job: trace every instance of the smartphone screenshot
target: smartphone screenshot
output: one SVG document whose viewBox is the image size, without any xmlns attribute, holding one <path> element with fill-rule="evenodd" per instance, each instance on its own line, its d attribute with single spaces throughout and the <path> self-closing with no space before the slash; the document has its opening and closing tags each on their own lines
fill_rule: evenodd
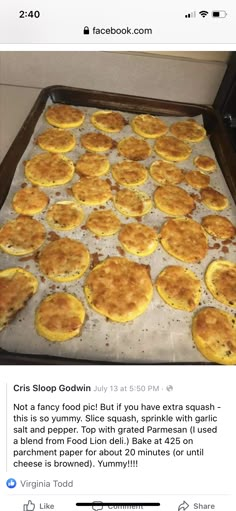
<svg viewBox="0 0 236 511">
<path fill-rule="evenodd" d="M 82 4 L 71 0 L 67 2 L 13 1 L 0 6 L 0 433 L 0 508 L 9 511 L 187 511 L 235 511 L 236 499 L 234 478 L 236 405 L 234 396 L 236 379 L 236 96 L 235 7 L 231 2 L 175 5 L 145 2 L 111 4 L 105 1 Z"/>
</svg>

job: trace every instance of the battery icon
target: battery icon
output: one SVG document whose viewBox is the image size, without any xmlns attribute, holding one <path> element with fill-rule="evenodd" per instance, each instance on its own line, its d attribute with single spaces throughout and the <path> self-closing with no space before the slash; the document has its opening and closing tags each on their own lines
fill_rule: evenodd
<svg viewBox="0 0 236 511">
<path fill-rule="evenodd" d="M 227 16 L 227 12 L 224 10 L 220 10 L 216 11 L 212 11 L 212 17 L 219 18 L 225 18 Z"/>
</svg>

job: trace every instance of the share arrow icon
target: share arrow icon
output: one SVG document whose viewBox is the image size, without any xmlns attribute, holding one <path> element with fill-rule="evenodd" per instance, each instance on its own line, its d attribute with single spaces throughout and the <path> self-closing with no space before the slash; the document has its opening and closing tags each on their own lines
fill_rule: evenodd
<svg viewBox="0 0 236 511">
<path fill-rule="evenodd" d="M 187 510 L 188 507 L 189 509 L 189 505 L 186 501 L 182 501 L 184 502 L 180 504 L 178 508 L 178 511 L 184 510 L 183 511 Z"/>
</svg>

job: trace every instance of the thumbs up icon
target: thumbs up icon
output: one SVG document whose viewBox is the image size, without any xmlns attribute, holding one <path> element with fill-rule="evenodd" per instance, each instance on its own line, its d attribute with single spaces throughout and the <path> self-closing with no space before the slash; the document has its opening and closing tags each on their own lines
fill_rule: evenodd
<svg viewBox="0 0 236 511">
<path fill-rule="evenodd" d="M 35 509 L 35 504 L 31 502 L 33 501 L 29 500 L 28 503 L 29 504 L 24 504 L 23 509 L 23 511 L 34 511 Z"/>
</svg>

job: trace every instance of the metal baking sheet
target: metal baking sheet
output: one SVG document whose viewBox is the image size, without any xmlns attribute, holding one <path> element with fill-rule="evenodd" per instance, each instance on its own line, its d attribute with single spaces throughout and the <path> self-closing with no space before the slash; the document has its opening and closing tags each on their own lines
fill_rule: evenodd
<svg viewBox="0 0 236 511">
<path fill-rule="evenodd" d="M 112 322 L 94 312 L 87 304 L 83 290 L 84 283 L 88 272 L 79 280 L 71 283 L 57 284 L 43 278 L 33 257 L 19 258 L 0 253 L 1 269 L 18 265 L 30 270 L 39 278 L 39 290 L 26 306 L 0 335 L 0 347 L 12 353 L 47 355 L 84 360 L 127 363 L 201 363 L 206 361 L 194 346 L 191 334 L 191 326 L 193 314 L 173 309 L 164 303 L 155 289 L 153 299 L 146 312 L 131 322 L 122 324 Z M 87 319 L 80 335 L 69 341 L 57 343 L 49 342 L 38 336 L 34 327 L 35 310 L 42 299 L 50 293 L 61 290 L 73 293 L 82 300 L 86 309 Z M 235 245 L 224 243 L 209 236 L 209 252 L 200 264 L 190 264 L 182 263 L 166 253 L 160 244 L 152 255 L 145 257 L 137 257 L 127 253 L 126 257 L 137 262 L 150 265 L 152 282 L 155 282 L 157 276 L 163 268 L 171 264 L 182 264 L 195 272 L 202 282 L 202 296 L 200 308 L 207 305 L 229 310 L 213 298 L 206 289 L 203 278 L 206 267 L 212 260 L 220 257 L 235 261 Z M 42 111 L 27 147 L 18 163 L 11 187 L 0 214 L 0 225 L 16 217 L 11 205 L 13 194 L 25 183 L 23 162 L 41 151 L 35 143 L 37 136 L 49 127 Z M 92 261 L 102 260 L 109 256 L 120 256 L 120 246 L 117 235 L 111 237 L 98 239 L 87 230 L 79 227 L 71 231 L 57 232 L 62 237 L 70 237 L 82 241 L 89 249 Z M 236 209 L 234 202 L 218 164 L 217 171 L 210 175 L 210 186 L 229 197 L 230 207 L 221 213 L 236 224 Z M 99 108 L 81 106 L 86 115 L 86 120 L 80 128 L 72 130 L 78 142 L 76 149 L 66 155 L 75 162 L 85 151 L 79 143 L 80 136 L 84 133 L 95 130 L 90 121 L 90 115 Z M 188 160 L 178 163 L 178 167 L 187 171 L 194 169 L 193 160 L 196 155 L 203 154 L 216 158 L 210 142 L 207 137 L 202 142 L 192 145 L 192 154 Z M 71 198 L 70 191 L 72 184 L 79 179 L 76 173 L 73 179 L 69 184 L 59 187 L 43 188 L 50 198 L 50 205 L 60 200 Z M 151 212 L 143 217 L 143 223 L 159 229 L 166 220 L 167 216 L 153 206 Z M 197 221 L 212 212 L 197 200 L 195 212 L 190 216 Z M 148 182 L 137 188 L 152 196 L 157 184 L 149 177 Z M 134 134 L 130 125 L 126 125 L 120 134 L 108 134 L 118 142 L 121 138 Z M 108 155 L 111 165 L 123 159 L 114 148 Z M 114 210 L 122 223 L 135 221 L 131 218 L 127 219 L 116 211 L 111 200 L 105 206 Z M 33 216 L 43 223 L 50 237 L 50 228 L 45 220 L 45 212 Z M 163 116 L 163 120 L 169 125 L 181 119 L 177 116 Z M 159 158 L 154 152 L 144 163 L 147 168 Z M 187 185 L 181 183 L 181 187 L 198 198 L 199 192 Z M 131 121 L 135 114 L 119 110 L 127 120 Z M 86 222 L 86 217 L 95 208 L 83 206 Z M 109 179 L 116 188 L 117 185 L 109 172 L 103 179 Z M 195 116 L 196 120 L 203 125 L 203 116 Z M 46 108 L 53 102 L 49 99 L 45 107 Z M 153 146 L 155 141 L 148 139 L 149 144 Z M 182 116 L 183 120 L 189 118 Z"/>
</svg>

